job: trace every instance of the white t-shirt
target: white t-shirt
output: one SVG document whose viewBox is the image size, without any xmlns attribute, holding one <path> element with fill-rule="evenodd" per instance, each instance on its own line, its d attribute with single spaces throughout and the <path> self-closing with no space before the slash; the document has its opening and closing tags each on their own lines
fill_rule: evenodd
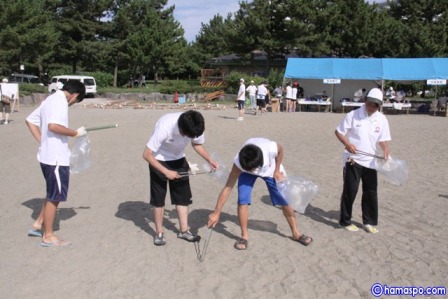
<svg viewBox="0 0 448 299">
<path fill-rule="evenodd" d="M 63 91 L 58 90 L 43 101 L 40 106 L 33 111 L 26 119 L 29 122 L 40 127 L 41 131 L 41 141 L 38 152 L 38 161 L 44 164 L 51 165 L 70 166 L 70 150 L 68 146 L 69 137 L 52 132 L 48 130 L 48 124 L 57 124 L 68 128 L 68 102 Z"/>
<path fill-rule="evenodd" d="M 261 150 L 263 154 L 263 166 L 258 168 L 254 171 L 247 171 L 242 168 L 239 161 L 238 152 L 234 159 L 235 164 L 241 171 L 253 174 L 258 176 L 265 177 L 273 177 L 275 170 L 276 164 L 275 159 L 278 155 L 278 150 L 277 143 L 268 139 L 264 138 L 249 138 L 243 145 L 243 147 L 248 144 L 252 144 L 258 146 Z M 283 166 L 281 165 L 279 170 L 284 172 Z"/>
<path fill-rule="evenodd" d="M 292 95 L 291 99 L 295 100 L 297 99 L 297 95 L 298 89 L 294 87 L 292 89 Z"/>
<path fill-rule="evenodd" d="M 237 100 L 241 101 L 245 101 L 245 93 L 246 89 L 244 84 L 240 84 L 239 90 L 238 92 L 238 96 Z"/>
<path fill-rule="evenodd" d="M 249 93 L 249 95 L 255 96 L 257 91 L 257 87 L 254 85 L 249 85 L 251 86 L 247 87 L 246 91 L 250 92 Z"/>
<path fill-rule="evenodd" d="M 171 113 L 163 115 L 157 122 L 155 128 L 146 146 L 153 152 L 156 159 L 162 161 L 171 161 L 180 159 L 185 157 L 185 148 L 188 143 L 203 144 L 205 140 L 204 134 L 196 138 L 191 138 L 181 135 L 178 126 L 178 119 L 183 112 L 179 112 L 175 113 Z"/>
<path fill-rule="evenodd" d="M 293 95 L 292 87 L 291 86 L 287 86 L 286 89 L 286 96 L 284 96 L 288 99 L 292 99 Z"/>
<path fill-rule="evenodd" d="M 355 146 L 357 150 L 372 154 L 377 154 L 377 143 L 391 140 L 389 125 L 386 117 L 382 113 L 377 111 L 369 117 L 364 104 L 360 108 L 349 112 L 341 122 L 337 128 L 338 132 L 346 136 L 349 142 Z M 351 157 L 357 163 L 367 168 L 376 169 L 376 158 L 364 155 L 356 154 L 352 154 L 345 150 L 343 157 L 344 166 L 348 158 Z"/>
<path fill-rule="evenodd" d="M 258 86 L 257 91 L 257 99 L 265 99 L 266 96 L 268 92 L 266 87 L 264 87 L 266 86 L 262 84 Z"/>
</svg>

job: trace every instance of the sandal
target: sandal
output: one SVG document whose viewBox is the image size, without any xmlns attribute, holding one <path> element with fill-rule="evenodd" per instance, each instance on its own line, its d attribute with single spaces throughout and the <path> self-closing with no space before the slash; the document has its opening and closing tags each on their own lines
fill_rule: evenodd
<svg viewBox="0 0 448 299">
<path fill-rule="evenodd" d="M 240 238 L 235 242 L 234 247 L 235 249 L 240 250 L 246 250 L 248 247 L 248 240 L 241 238 Z"/>
<path fill-rule="evenodd" d="M 310 237 L 304 234 L 303 234 L 298 238 L 300 239 L 296 239 L 294 240 L 305 246 L 307 246 L 314 241 L 313 240 L 311 237 Z"/>
</svg>

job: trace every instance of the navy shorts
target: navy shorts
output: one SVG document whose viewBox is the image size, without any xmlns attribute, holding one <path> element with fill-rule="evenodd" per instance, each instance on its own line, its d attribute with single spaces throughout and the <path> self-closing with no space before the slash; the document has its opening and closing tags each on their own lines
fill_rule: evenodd
<svg viewBox="0 0 448 299">
<path fill-rule="evenodd" d="M 171 201 L 173 205 L 187 206 L 192 204 L 192 195 L 188 176 L 173 180 L 169 180 L 159 171 L 151 166 L 149 166 L 150 178 L 150 204 L 155 207 L 165 207 L 165 199 L 167 191 L 167 184 L 169 186 Z M 179 172 L 188 172 L 189 168 L 188 161 L 184 158 L 171 161 L 158 161 L 166 168 Z"/>
<path fill-rule="evenodd" d="M 262 177 L 251 174 L 250 173 L 242 172 L 238 179 L 238 205 L 251 205 L 251 193 L 253 189 L 254 184 L 257 178 L 260 178 L 264 180 L 267 186 L 270 196 L 272 204 L 276 206 L 284 206 L 289 205 L 280 193 L 277 187 L 275 179 L 271 177 Z"/>
<path fill-rule="evenodd" d="M 245 103 L 245 101 L 238 100 L 237 103 L 238 101 L 238 110 L 240 110 L 244 109 Z"/>
<path fill-rule="evenodd" d="M 69 166 L 61 166 L 49 165 L 40 163 L 42 172 L 46 182 L 46 200 L 54 202 L 59 202 L 66 201 L 67 199 L 68 190 L 69 186 L 70 168 Z"/>
</svg>

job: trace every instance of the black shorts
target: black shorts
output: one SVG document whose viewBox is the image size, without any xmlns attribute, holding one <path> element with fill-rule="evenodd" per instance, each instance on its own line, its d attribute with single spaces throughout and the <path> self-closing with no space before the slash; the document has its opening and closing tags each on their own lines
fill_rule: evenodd
<svg viewBox="0 0 448 299">
<path fill-rule="evenodd" d="M 173 180 L 169 180 L 160 172 L 149 165 L 150 177 L 150 204 L 155 207 L 165 207 L 165 199 L 167 191 L 167 184 L 169 186 L 171 201 L 173 205 L 187 206 L 192 204 L 192 195 L 188 176 Z M 171 170 L 179 172 L 188 172 L 189 168 L 188 161 L 184 158 L 172 161 L 159 161 L 162 165 Z"/>
<path fill-rule="evenodd" d="M 265 108 L 266 104 L 265 99 L 257 99 L 257 106 L 261 108 Z"/>
</svg>

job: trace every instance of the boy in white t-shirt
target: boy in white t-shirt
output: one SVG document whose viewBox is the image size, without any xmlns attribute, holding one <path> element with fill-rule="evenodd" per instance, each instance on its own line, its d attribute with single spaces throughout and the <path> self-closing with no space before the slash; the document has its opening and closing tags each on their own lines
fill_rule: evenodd
<svg viewBox="0 0 448 299">
<path fill-rule="evenodd" d="M 67 200 L 70 170 L 70 151 L 68 145 L 68 141 L 69 137 L 76 137 L 85 135 L 87 132 L 83 126 L 74 131 L 68 127 L 68 107 L 77 102 L 81 102 L 85 96 L 85 85 L 79 81 L 71 80 L 64 84 L 62 89 L 55 92 L 45 99 L 38 108 L 33 111 L 26 119 L 26 123 L 33 136 L 39 143 L 38 157 L 44 177 L 46 181 L 46 198 L 43 204 L 41 212 L 30 230 L 28 231 L 28 235 L 42 237 L 42 242 L 39 244 L 43 247 L 57 247 L 70 245 L 70 242 L 59 238 L 54 233 L 53 226 L 57 208 L 60 202 Z M 42 233 L 42 225 L 44 229 Z"/>
<path fill-rule="evenodd" d="M 313 240 L 311 237 L 301 234 L 298 229 L 294 211 L 285 200 L 277 188 L 276 181 L 280 181 L 284 180 L 284 170 L 282 165 L 283 155 L 283 147 L 275 142 L 265 138 L 252 138 L 246 141 L 234 159 L 234 163 L 226 184 L 219 195 L 214 212 L 209 215 L 208 227 L 214 227 L 218 223 L 221 211 L 229 197 L 236 182 L 238 179 L 238 216 L 241 228 L 241 236 L 234 245 L 235 249 L 240 250 L 244 250 L 248 248 L 248 207 L 251 203 L 251 193 L 255 182 L 257 178 L 263 179 L 267 186 L 271 199 L 273 205 L 280 206 L 293 234 L 293 239 L 307 247 Z"/>
<path fill-rule="evenodd" d="M 199 242 L 200 236 L 192 234 L 189 229 L 188 222 L 189 205 L 192 204 L 192 195 L 188 176 L 183 176 L 179 173 L 188 173 L 189 169 L 188 163 L 185 157 L 185 149 L 189 142 L 198 154 L 208 162 L 212 170 L 216 170 L 219 166 L 210 156 L 203 145 L 205 139 L 203 134 L 205 129 L 205 123 L 202 114 L 197 111 L 191 110 L 186 112 L 170 113 L 165 115 L 160 118 L 156 124 L 156 127 L 147 144 L 143 154 L 144 159 L 149 163 L 150 179 L 150 203 L 153 207 L 154 218 L 156 230 L 156 234 L 154 237 L 154 245 L 160 246 L 166 244 L 163 227 L 163 220 L 166 194 L 168 184 L 170 192 L 171 203 L 175 205 L 179 220 L 180 230 L 177 237 L 192 242 Z"/>
</svg>

